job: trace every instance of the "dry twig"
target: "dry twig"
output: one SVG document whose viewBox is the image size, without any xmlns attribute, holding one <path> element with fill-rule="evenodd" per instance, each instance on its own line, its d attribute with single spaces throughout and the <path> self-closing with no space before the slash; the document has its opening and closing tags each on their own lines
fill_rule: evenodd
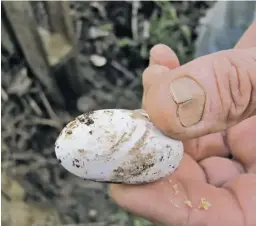
<svg viewBox="0 0 256 226">
<path fill-rule="evenodd" d="M 140 2 L 136 0 L 137 1 L 133 1 L 132 4 L 132 31 L 133 37 L 135 41 L 138 41 L 139 37 L 138 32 L 138 10 L 140 6 Z"/>
</svg>

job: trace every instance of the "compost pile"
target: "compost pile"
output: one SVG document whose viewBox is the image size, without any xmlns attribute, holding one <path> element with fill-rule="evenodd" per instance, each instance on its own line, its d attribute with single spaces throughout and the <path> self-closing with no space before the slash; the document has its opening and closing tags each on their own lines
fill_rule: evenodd
<svg viewBox="0 0 256 226">
<path fill-rule="evenodd" d="M 28 67 L 24 58 L 17 48 L 11 52 L 2 47 L 2 134 L 2 197 L 4 204 L 4 216 L 2 220 L 3 225 L 17 225 L 12 222 L 14 218 L 19 222 L 22 217 L 27 220 L 24 225 L 31 225 L 43 216 L 48 225 L 82 224 L 89 225 L 149 225 L 149 224 L 121 210 L 108 198 L 106 186 L 99 183 L 83 181 L 67 172 L 58 162 L 54 153 L 54 143 L 60 131 L 67 122 L 79 114 L 87 111 L 105 108 L 124 108 L 129 109 L 140 108 L 142 94 L 141 75 L 148 64 L 149 50 L 154 44 L 165 43 L 174 49 L 182 64 L 188 61 L 193 57 L 194 41 L 197 37 L 196 30 L 200 17 L 204 15 L 211 2 L 124 2 L 70 2 L 70 12 L 72 17 L 79 49 L 78 62 L 78 74 L 74 76 L 73 81 L 79 77 L 79 83 L 83 89 L 78 93 L 70 83 L 70 79 L 62 75 L 62 69 L 56 71 L 55 78 L 62 93 L 65 103 L 61 106 L 51 101 L 54 97 L 49 96 Z"/>
</svg>

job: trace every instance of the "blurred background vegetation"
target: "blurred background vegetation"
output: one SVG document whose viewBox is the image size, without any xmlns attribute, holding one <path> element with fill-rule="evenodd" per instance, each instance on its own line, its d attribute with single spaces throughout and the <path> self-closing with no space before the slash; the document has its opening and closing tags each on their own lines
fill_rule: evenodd
<svg viewBox="0 0 256 226">
<path fill-rule="evenodd" d="M 6 31 L 2 30 L 1 67 L 2 131 L 2 226 L 56 225 L 123 226 L 150 226 L 150 222 L 126 212 L 118 207 L 109 199 L 106 186 L 99 183 L 83 181 L 64 170 L 56 160 L 54 152 L 54 143 L 62 127 L 71 119 L 81 113 L 91 110 L 106 108 L 125 108 L 130 109 L 139 108 L 142 94 L 141 76 L 148 63 L 149 51 L 152 46 L 159 43 L 167 44 L 176 52 L 182 65 L 193 58 L 195 41 L 197 37 L 197 29 L 200 19 L 214 2 L 202 2 L 188 1 L 184 2 L 154 1 L 132 2 L 128 1 L 112 2 L 79 2 L 73 1 L 68 4 L 67 16 L 72 20 L 73 38 L 71 47 L 76 44 L 77 51 L 73 57 L 50 65 L 42 77 L 39 72 L 43 67 L 38 67 L 26 57 L 26 51 L 34 51 L 35 58 L 39 57 L 35 49 L 29 46 L 22 47 L 17 40 L 26 28 L 31 25 L 31 17 L 29 21 L 14 16 L 20 12 L 14 10 L 15 6 L 3 8 L 2 19 Z M 40 33 L 46 41 L 49 18 L 44 2 L 31 2 L 36 24 L 42 28 Z M 65 49 L 60 39 L 56 38 L 56 42 L 46 42 L 51 52 L 59 45 L 61 50 Z M 21 29 L 18 35 L 12 27 L 11 15 Z M 55 54 L 51 59 L 55 62 L 59 55 L 57 50 Z M 25 7 L 21 15 L 30 15 Z M 23 4 L 14 1 L 13 4 Z M 24 35 L 29 34 L 24 31 Z"/>
</svg>

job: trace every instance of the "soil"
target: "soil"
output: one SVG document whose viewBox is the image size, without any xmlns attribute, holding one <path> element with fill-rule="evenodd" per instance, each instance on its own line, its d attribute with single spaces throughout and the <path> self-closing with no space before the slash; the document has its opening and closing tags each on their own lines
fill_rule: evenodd
<svg viewBox="0 0 256 226">
<path fill-rule="evenodd" d="M 2 191 L 2 224 L 7 226 L 52 225 L 92 225 L 97 226 L 106 225 L 130 225 L 143 226 L 152 224 L 121 209 L 109 198 L 107 191 L 107 185 L 99 183 L 82 180 L 66 171 L 58 162 L 54 153 L 54 143 L 63 126 L 79 114 L 93 110 L 107 108 L 118 108 L 133 109 L 140 108 L 142 93 L 141 76 L 148 63 L 149 51 L 152 46 L 159 43 L 164 43 L 170 46 L 177 54 L 182 64 L 187 62 L 193 58 L 194 48 L 199 20 L 204 15 L 206 10 L 214 2 L 157 2 L 153 1 L 139 2 L 77 2 L 73 1 L 69 4 L 79 48 L 79 53 L 77 57 L 82 88 L 82 92 L 77 93 L 71 81 L 75 80 L 64 76 L 63 68 L 56 69 L 55 77 L 65 101 L 65 106 L 55 105 L 40 83 L 29 69 L 24 58 L 17 48 L 13 53 L 3 47 L 1 51 L 2 59 L 2 112 Z"/>
</svg>

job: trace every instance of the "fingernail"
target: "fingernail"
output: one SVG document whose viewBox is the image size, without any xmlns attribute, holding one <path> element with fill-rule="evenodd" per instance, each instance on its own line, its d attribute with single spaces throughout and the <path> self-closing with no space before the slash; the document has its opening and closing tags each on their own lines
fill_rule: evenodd
<svg viewBox="0 0 256 226">
<path fill-rule="evenodd" d="M 187 127 L 197 124 L 201 119 L 203 115 L 205 105 L 206 97 L 205 91 L 203 87 L 196 81 L 188 76 L 184 76 L 173 80 L 170 85 L 170 89 L 171 95 L 174 101 L 177 105 L 177 116 L 179 119 L 182 126 Z"/>
</svg>

